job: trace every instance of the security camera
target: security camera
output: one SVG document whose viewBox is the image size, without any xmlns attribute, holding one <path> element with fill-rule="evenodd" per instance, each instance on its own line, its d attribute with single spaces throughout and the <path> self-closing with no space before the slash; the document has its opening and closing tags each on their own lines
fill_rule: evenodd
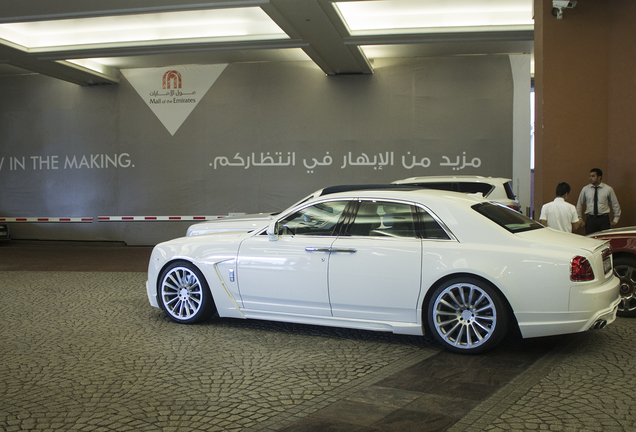
<svg viewBox="0 0 636 432">
<path fill-rule="evenodd" d="M 576 6 L 577 2 L 578 1 L 557 0 L 553 0 L 552 3 L 553 7 L 552 14 L 556 16 L 558 20 L 563 18 L 563 9 L 566 8 L 572 8 Z M 555 13 L 556 10 L 556 15 Z"/>
</svg>

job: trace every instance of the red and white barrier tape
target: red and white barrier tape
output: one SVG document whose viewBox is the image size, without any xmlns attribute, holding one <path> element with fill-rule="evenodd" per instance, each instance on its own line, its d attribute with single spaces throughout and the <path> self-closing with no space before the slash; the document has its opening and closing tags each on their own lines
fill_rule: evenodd
<svg viewBox="0 0 636 432">
<path fill-rule="evenodd" d="M 220 219 L 227 216 L 98 216 L 98 222 L 115 222 L 146 221 L 202 221 L 215 220 Z"/>
<path fill-rule="evenodd" d="M 164 221 L 204 221 L 221 219 L 228 216 L 97 216 L 97 222 L 111 222 Z M 0 217 L 0 222 L 5 222 L 9 223 L 18 222 L 43 223 L 86 223 L 94 222 L 93 217 Z"/>
<path fill-rule="evenodd" d="M 93 222 L 93 217 L 0 217 L 0 222 L 25 222 L 48 223 L 75 223 L 79 222 L 84 223 L 89 222 Z"/>
</svg>

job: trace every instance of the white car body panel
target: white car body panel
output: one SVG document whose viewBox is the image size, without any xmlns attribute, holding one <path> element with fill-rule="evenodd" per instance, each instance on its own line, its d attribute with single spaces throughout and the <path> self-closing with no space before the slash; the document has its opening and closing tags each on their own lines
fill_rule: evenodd
<svg viewBox="0 0 636 432">
<path fill-rule="evenodd" d="M 422 241 L 417 239 L 350 238 L 340 237 L 334 241 L 333 248 L 344 252 L 326 253 L 329 264 L 329 295 L 333 317 L 342 318 L 370 320 L 388 322 L 405 322 L 416 323 L 421 321 L 421 312 L 418 306 L 421 290 L 421 260 Z M 357 252 L 345 252 L 354 249 Z"/>
<path fill-rule="evenodd" d="M 241 245 L 237 269 L 240 287 L 239 291 L 245 308 L 256 311 L 289 313 L 305 315 L 331 316 L 327 283 L 327 271 L 329 263 L 316 253 L 309 253 L 305 250 L 307 238 L 290 236 L 275 242 L 270 242 L 267 236 L 253 236 L 244 240 Z M 311 244 L 317 247 L 330 247 L 334 240 L 330 237 L 315 237 L 311 239 Z"/>
<path fill-rule="evenodd" d="M 232 231 L 180 238 L 156 246 L 150 259 L 147 292 L 151 306 L 157 307 L 157 285 L 162 269 L 175 259 L 191 262 L 202 272 L 209 285 L 218 313 L 221 317 L 250 318 L 385 331 L 418 335 L 423 334 L 422 311 L 426 309 L 426 295 L 438 282 L 457 275 L 470 275 L 485 280 L 499 290 L 512 309 L 523 337 L 534 337 L 585 331 L 599 319 L 613 322 L 619 300 L 619 281 L 612 272 L 604 273 L 602 254 L 607 242 L 541 228 L 513 234 L 471 209 L 474 204 L 488 201 L 471 195 L 439 191 L 359 191 L 316 198 L 275 216 L 272 221 L 280 220 L 302 207 L 336 199 L 381 199 L 423 203 L 422 207 L 443 221 L 452 236 L 449 240 L 301 236 L 280 236 L 273 242 L 265 232 L 265 222 L 260 229 Z M 570 261 L 577 255 L 586 257 L 592 266 L 596 279 L 586 282 L 570 282 Z M 356 253 L 338 252 L 307 252 L 305 247 L 355 249 Z"/>
</svg>

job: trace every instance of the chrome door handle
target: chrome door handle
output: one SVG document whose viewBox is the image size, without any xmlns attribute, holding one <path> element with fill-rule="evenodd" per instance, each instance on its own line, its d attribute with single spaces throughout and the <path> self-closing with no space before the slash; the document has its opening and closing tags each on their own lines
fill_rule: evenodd
<svg viewBox="0 0 636 432">
<path fill-rule="evenodd" d="M 356 249 L 350 248 L 345 249 L 333 248 L 322 248 L 310 247 L 306 247 L 305 250 L 309 252 L 336 252 L 353 253 L 357 251 Z"/>
</svg>

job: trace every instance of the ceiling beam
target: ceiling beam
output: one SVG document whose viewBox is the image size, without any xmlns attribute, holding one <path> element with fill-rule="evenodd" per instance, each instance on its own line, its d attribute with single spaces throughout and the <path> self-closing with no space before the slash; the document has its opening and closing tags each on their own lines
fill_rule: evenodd
<svg viewBox="0 0 636 432">
<path fill-rule="evenodd" d="M 42 60 L 55 60 L 112 57 L 139 56 L 169 54 L 193 52 L 202 52 L 226 50 L 282 49 L 295 48 L 305 48 L 308 44 L 301 40 L 279 39 L 272 40 L 219 42 L 189 43 L 127 46 L 119 47 L 90 48 L 80 49 L 60 50 L 44 52 L 36 52 L 25 54 L 29 57 L 33 57 Z"/>
<path fill-rule="evenodd" d="M 327 75 L 346 74 L 369 74 L 373 72 L 372 66 L 361 50 L 356 47 L 347 47 L 343 42 L 343 34 L 348 34 L 332 5 L 330 1 L 314 0 L 273 0 L 268 4 L 261 7 L 284 31 L 300 36 L 308 45 L 302 49 Z"/>
<path fill-rule="evenodd" d="M 534 30 L 512 30 L 510 31 L 492 31 L 470 32 L 451 32 L 429 33 L 410 33 L 383 35 L 378 35 L 350 36 L 343 38 L 344 45 L 371 45 L 421 43 L 464 42 L 513 42 L 534 41 Z"/>
<path fill-rule="evenodd" d="M 0 45 L 0 63 L 5 63 L 15 67 L 34 72 L 80 85 L 114 84 L 119 82 L 119 73 L 116 69 L 110 68 L 104 68 L 104 72 L 99 72 L 66 62 L 48 61 L 43 61 L 37 58 L 28 56 L 23 52 L 17 49 L 4 45 Z"/>
</svg>

